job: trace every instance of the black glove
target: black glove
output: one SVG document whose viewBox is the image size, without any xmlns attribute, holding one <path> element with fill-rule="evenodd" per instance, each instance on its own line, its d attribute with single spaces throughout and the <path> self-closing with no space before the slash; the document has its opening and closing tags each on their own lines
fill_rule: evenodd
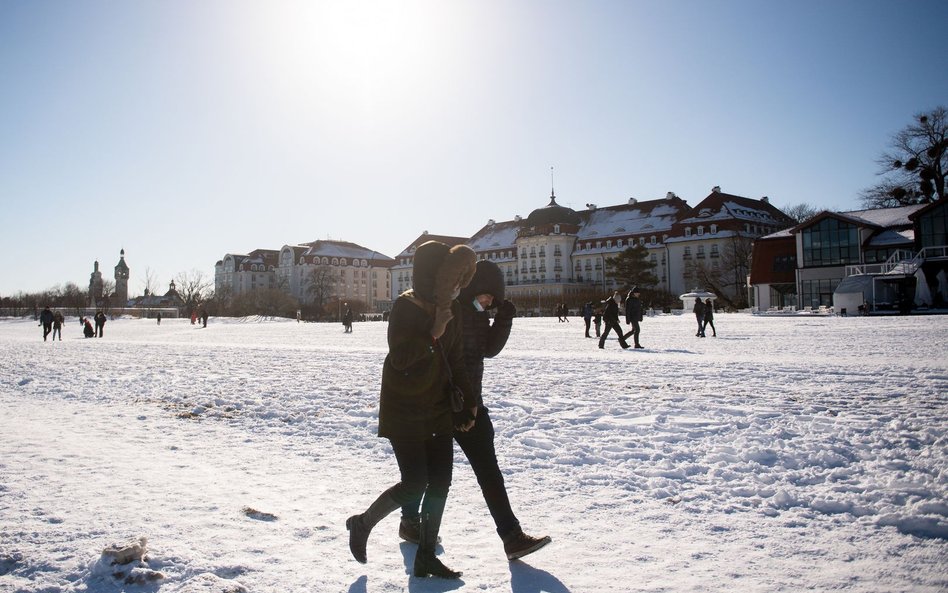
<svg viewBox="0 0 948 593">
<path fill-rule="evenodd" d="M 457 427 L 463 426 L 471 421 L 475 419 L 475 417 L 471 412 L 469 408 L 466 408 L 459 412 L 452 413 L 453 423 L 454 426 Z"/>
<path fill-rule="evenodd" d="M 505 300 L 498 305 L 496 315 L 495 313 L 495 318 L 502 318 L 511 319 L 516 316 L 516 308 L 514 304 L 509 300 Z"/>
</svg>

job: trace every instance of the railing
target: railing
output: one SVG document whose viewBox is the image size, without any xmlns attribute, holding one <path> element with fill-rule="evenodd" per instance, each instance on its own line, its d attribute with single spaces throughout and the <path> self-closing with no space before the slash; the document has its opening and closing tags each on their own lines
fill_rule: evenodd
<svg viewBox="0 0 948 593">
<path fill-rule="evenodd" d="M 881 275 L 896 274 L 900 275 L 904 274 L 909 275 L 914 273 L 922 259 L 921 255 L 925 250 L 916 254 L 908 250 L 900 249 L 894 252 L 884 263 L 850 265 L 846 267 L 846 276 L 861 275 Z"/>
</svg>

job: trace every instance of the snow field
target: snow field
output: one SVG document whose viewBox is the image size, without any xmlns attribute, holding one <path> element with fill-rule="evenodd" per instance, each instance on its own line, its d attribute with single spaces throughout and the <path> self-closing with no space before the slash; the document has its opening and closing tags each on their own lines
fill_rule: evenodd
<svg viewBox="0 0 948 593">
<path fill-rule="evenodd" d="M 722 314 L 715 318 L 719 338 L 696 339 L 692 315 L 645 318 L 641 340 L 647 350 L 622 351 L 613 337 L 602 351 L 583 335 L 582 319 L 517 319 L 507 349 L 486 364 L 484 391 L 498 433 L 497 448 L 515 510 L 528 533 L 550 533 L 555 543 L 521 562 L 507 563 L 472 474 L 459 451 L 443 533 L 445 563 L 466 573 L 457 584 L 408 577 L 415 547 L 398 541 L 394 516 L 381 523 L 369 542 L 369 565 L 355 564 L 346 547 L 345 517 L 361 510 L 398 477 L 388 443 L 374 436 L 386 323 L 358 323 L 353 334 L 343 334 L 341 324 L 307 324 L 261 319 L 213 319 L 205 330 L 182 320 L 109 322 L 103 339 L 82 339 L 76 319 L 65 325 L 63 342 L 44 343 L 34 321 L 0 320 L 0 474 L 0 591 L 54 592 L 127 590 L 98 561 L 103 548 L 119 540 L 148 537 L 148 567 L 166 577 L 139 590 L 184 591 L 241 585 L 250 591 L 621 591 L 942 591 L 948 588 L 948 438 L 948 317 L 835 318 L 793 317 L 770 318 Z"/>
</svg>

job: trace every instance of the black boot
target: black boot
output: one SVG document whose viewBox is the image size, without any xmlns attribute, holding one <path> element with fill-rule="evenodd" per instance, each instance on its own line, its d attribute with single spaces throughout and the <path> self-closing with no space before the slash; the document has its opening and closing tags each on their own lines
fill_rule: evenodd
<svg viewBox="0 0 948 593">
<path fill-rule="evenodd" d="M 346 527 L 349 532 L 349 545 L 351 553 L 356 560 L 363 564 L 367 562 L 366 546 L 368 537 L 373 527 L 386 516 L 402 506 L 390 495 L 389 489 L 375 500 L 366 511 L 359 515 L 354 515 L 347 519 Z"/>
<path fill-rule="evenodd" d="M 435 543 L 438 539 L 438 532 L 441 528 L 441 517 L 440 512 L 436 517 L 426 513 L 421 522 L 421 528 L 418 533 L 420 540 L 418 544 L 418 551 L 415 555 L 414 576 L 419 577 L 438 577 L 444 579 L 456 579 L 461 578 L 461 572 L 452 570 L 443 564 L 434 553 Z M 443 503 L 440 508 L 444 509 Z"/>
</svg>

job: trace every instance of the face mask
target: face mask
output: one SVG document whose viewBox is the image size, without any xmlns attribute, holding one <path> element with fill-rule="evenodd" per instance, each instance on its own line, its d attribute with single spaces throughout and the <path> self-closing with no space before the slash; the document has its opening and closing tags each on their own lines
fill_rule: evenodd
<svg viewBox="0 0 948 593">
<path fill-rule="evenodd" d="M 484 307 L 481 304 L 477 298 L 473 299 L 473 305 L 475 309 L 479 312 L 481 312 L 485 311 Z"/>
</svg>

